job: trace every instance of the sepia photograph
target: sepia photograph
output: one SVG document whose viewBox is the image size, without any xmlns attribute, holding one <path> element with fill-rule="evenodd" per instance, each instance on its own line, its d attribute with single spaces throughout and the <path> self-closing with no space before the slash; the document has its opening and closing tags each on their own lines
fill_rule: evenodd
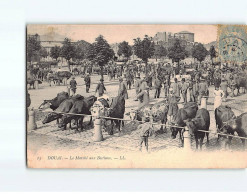
<svg viewBox="0 0 247 195">
<path fill-rule="evenodd" d="M 247 168 L 247 93 L 247 25 L 199 25 L 123 24 L 119 25 L 101 24 L 87 25 L 83 24 L 27 24 L 26 29 L 26 161 L 28 168 Z"/>
</svg>

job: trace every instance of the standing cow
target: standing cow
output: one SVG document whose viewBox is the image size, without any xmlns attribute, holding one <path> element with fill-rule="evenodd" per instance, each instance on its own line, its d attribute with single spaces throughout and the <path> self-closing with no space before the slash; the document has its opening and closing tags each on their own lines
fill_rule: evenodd
<svg viewBox="0 0 247 195">
<path fill-rule="evenodd" d="M 206 132 L 197 131 L 200 130 L 209 131 L 210 121 L 210 116 L 208 110 L 204 109 L 206 108 L 200 108 L 196 113 L 196 114 L 195 118 L 187 120 L 185 120 L 186 126 L 188 127 L 190 134 L 194 134 L 196 143 L 196 149 L 198 149 L 198 144 L 199 146 L 198 138 L 200 141 L 200 149 L 202 149 L 203 140 L 206 134 L 207 138 L 207 144 L 209 144 L 209 133 L 205 133 Z"/>
</svg>

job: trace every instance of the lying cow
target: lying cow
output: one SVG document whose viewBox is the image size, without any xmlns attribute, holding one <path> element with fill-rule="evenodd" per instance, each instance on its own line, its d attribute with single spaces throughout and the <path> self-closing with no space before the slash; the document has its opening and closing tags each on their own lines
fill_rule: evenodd
<svg viewBox="0 0 247 195">
<path fill-rule="evenodd" d="M 198 105 L 194 102 L 189 102 L 184 105 L 184 108 L 180 108 L 177 113 L 173 122 L 172 123 L 173 126 L 179 126 L 177 127 L 171 127 L 172 135 L 171 133 L 172 140 L 173 138 L 174 140 L 179 132 L 179 137 L 183 148 L 183 143 L 182 130 L 184 129 L 179 127 L 185 127 L 186 125 L 184 121 L 188 119 L 192 119 L 195 118 L 198 109 Z"/>
<path fill-rule="evenodd" d="M 196 145 L 196 149 L 198 149 L 198 144 L 199 146 L 198 138 L 200 141 L 200 149 L 202 149 L 203 140 L 206 134 L 207 138 L 207 144 L 209 144 L 209 133 L 205 133 L 206 132 L 197 131 L 200 130 L 209 131 L 210 121 L 210 116 L 208 110 L 204 109 L 206 108 L 200 108 L 196 113 L 196 114 L 195 118 L 191 119 L 188 119 L 184 121 L 189 130 L 190 134 L 193 134 L 195 137 Z"/>
<path fill-rule="evenodd" d="M 97 98 L 95 96 L 91 96 L 84 99 L 79 100 L 75 101 L 68 113 L 81 114 L 91 115 L 91 111 L 90 110 Z M 71 121 L 74 120 L 76 121 L 76 129 L 77 131 L 80 125 L 80 127 L 81 131 L 83 128 L 83 122 L 84 116 L 67 114 L 64 114 L 61 119 L 61 121 L 58 126 L 60 127 L 58 128 L 62 128 L 65 130 L 68 123 L 72 124 L 71 123 Z M 90 125 L 92 121 L 92 116 L 89 123 Z"/>
<path fill-rule="evenodd" d="M 126 115 L 130 117 L 131 120 L 136 120 L 140 121 L 145 120 L 147 123 L 150 119 L 151 116 L 153 118 L 153 122 L 157 123 L 161 122 L 161 124 L 166 124 L 167 120 L 167 116 L 169 108 L 169 106 L 167 100 L 163 100 L 163 101 L 153 104 L 148 104 L 144 106 L 137 110 L 133 110 L 129 113 L 126 113 Z M 160 131 L 163 132 L 163 125 L 161 125 Z"/>
</svg>

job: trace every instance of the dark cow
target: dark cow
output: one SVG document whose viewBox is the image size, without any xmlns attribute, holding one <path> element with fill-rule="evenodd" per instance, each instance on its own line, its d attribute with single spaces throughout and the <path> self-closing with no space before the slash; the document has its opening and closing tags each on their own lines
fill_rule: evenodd
<svg viewBox="0 0 247 195">
<path fill-rule="evenodd" d="M 169 108 L 169 105 L 166 99 L 162 101 L 154 104 L 149 104 L 142 107 L 140 109 L 131 111 L 130 113 L 126 113 L 126 115 L 129 115 L 131 120 L 135 120 L 142 121 L 143 119 L 148 122 L 150 121 L 150 117 L 154 118 L 153 119 L 153 122 L 158 123 L 156 122 L 161 122 L 161 124 L 165 124 L 166 124 L 167 120 L 167 116 Z M 160 132 L 163 132 L 163 125 L 162 125 L 160 129 Z"/>
<path fill-rule="evenodd" d="M 73 105 L 69 111 L 69 113 L 80 114 L 82 114 L 91 115 L 91 114 L 90 110 L 92 106 L 97 99 L 97 97 L 93 96 L 89 96 L 91 97 L 87 97 L 87 98 L 75 101 Z M 67 124 L 71 122 L 71 120 L 75 120 L 77 125 L 76 130 L 78 130 L 79 125 L 82 131 L 83 127 L 82 125 L 83 123 L 84 116 L 76 115 L 65 114 L 61 119 L 61 121 L 58 126 L 60 127 L 58 128 L 62 128 L 66 129 Z M 92 116 L 89 123 L 90 125 L 92 121 Z"/>
<path fill-rule="evenodd" d="M 228 121 L 226 129 L 227 129 L 229 133 L 229 130 L 231 134 L 234 134 L 235 131 L 240 137 L 246 137 L 247 139 L 247 113 L 244 113 L 239 116 Z M 228 142 L 230 148 L 231 144 L 232 137 L 229 136 L 228 141 Z M 245 139 L 241 139 L 243 147 L 244 149 L 245 147 Z"/>
<path fill-rule="evenodd" d="M 125 99 L 124 95 L 122 95 L 114 98 L 112 103 L 107 114 L 110 117 L 123 119 L 124 118 L 125 108 Z M 121 129 L 121 121 L 123 126 L 124 126 L 124 121 L 112 119 L 111 122 L 112 126 L 113 127 L 113 121 L 116 125 L 120 133 Z M 113 135 L 113 129 L 111 128 L 109 132 L 108 131 L 109 135 Z"/>
<path fill-rule="evenodd" d="M 233 135 L 234 133 L 234 128 L 231 128 L 233 127 L 228 124 L 234 121 L 236 117 L 234 113 L 229 106 L 222 106 L 222 105 L 215 109 L 215 116 L 217 131 L 220 133 L 229 134 Z M 229 143 L 231 142 L 226 142 L 225 144 L 225 148 Z M 218 135 L 218 137 L 217 141 L 219 141 L 220 135 Z"/>
<path fill-rule="evenodd" d="M 247 88 L 247 75 L 244 73 L 239 73 L 235 75 L 234 78 L 236 83 L 236 87 L 238 90 L 238 96 L 240 93 L 240 88 L 242 87 L 244 89 L 244 93 L 246 92 Z"/>
<path fill-rule="evenodd" d="M 179 126 L 177 127 L 171 127 L 172 134 L 171 135 L 172 139 L 175 139 L 179 131 L 179 137 L 182 144 L 183 147 L 183 145 L 182 128 L 177 128 L 180 127 L 185 127 L 186 125 L 184 121 L 187 119 L 193 119 L 196 115 L 198 109 L 198 105 L 194 102 L 189 102 L 184 105 L 184 108 L 180 108 L 177 113 L 173 122 L 172 121 L 172 125 Z"/>
<path fill-rule="evenodd" d="M 57 109 L 61 103 L 65 100 L 69 98 L 69 94 L 66 92 L 60 92 L 62 93 L 58 93 L 56 97 L 50 100 L 44 100 L 44 102 L 40 105 L 38 109 L 39 109 L 43 110 L 47 108 L 51 108 L 53 110 Z"/>
<path fill-rule="evenodd" d="M 59 112 L 68 113 L 72 107 L 73 105 L 76 101 L 84 99 L 84 97 L 79 95 L 78 94 L 77 96 L 64 100 L 55 111 L 55 112 Z M 44 119 L 42 122 L 44 124 L 45 124 L 58 119 L 62 117 L 63 116 L 62 114 L 54 113 L 49 113 Z"/>
<path fill-rule="evenodd" d="M 200 149 L 202 149 L 203 140 L 206 133 L 207 139 L 207 144 L 209 144 L 209 137 L 208 139 L 209 133 L 207 133 L 199 131 L 197 130 L 202 130 L 209 131 L 210 121 L 210 116 L 209 111 L 204 108 L 202 108 L 197 111 L 195 118 L 191 119 L 185 120 L 186 126 L 188 127 L 190 134 L 194 134 L 196 143 L 196 149 L 198 149 L 198 144 L 199 146 L 198 138 L 200 141 Z"/>
</svg>

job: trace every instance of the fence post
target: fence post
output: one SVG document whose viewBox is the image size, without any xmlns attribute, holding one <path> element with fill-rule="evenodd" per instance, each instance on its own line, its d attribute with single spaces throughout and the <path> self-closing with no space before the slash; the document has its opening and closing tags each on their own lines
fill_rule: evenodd
<svg viewBox="0 0 247 195">
<path fill-rule="evenodd" d="M 103 141 L 103 137 L 102 133 L 101 124 L 100 111 L 99 109 L 96 117 L 96 118 L 94 122 L 94 142 L 96 142 Z"/>
<path fill-rule="evenodd" d="M 29 115 L 28 128 L 29 130 L 33 130 L 37 129 L 37 127 L 35 119 L 35 110 L 34 112 L 33 108 L 29 111 Z"/>
<path fill-rule="evenodd" d="M 191 137 L 189 132 L 189 128 L 188 130 L 187 125 L 184 130 L 183 136 L 184 138 L 184 150 L 187 151 L 191 151 Z"/>
<path fill-rule="evenodd" d="M 39 85 L 38 80 L 34 80 L 36 81 L 34 83 L 36 91 L 38 88 L 39 90 Z"/>
<path fill-rule="evenodd" d="M 204 95 L 201 99 L 201 108 L 203 108 L 207 109 L 207 97 L 205 96 Z"/>
</svg>

